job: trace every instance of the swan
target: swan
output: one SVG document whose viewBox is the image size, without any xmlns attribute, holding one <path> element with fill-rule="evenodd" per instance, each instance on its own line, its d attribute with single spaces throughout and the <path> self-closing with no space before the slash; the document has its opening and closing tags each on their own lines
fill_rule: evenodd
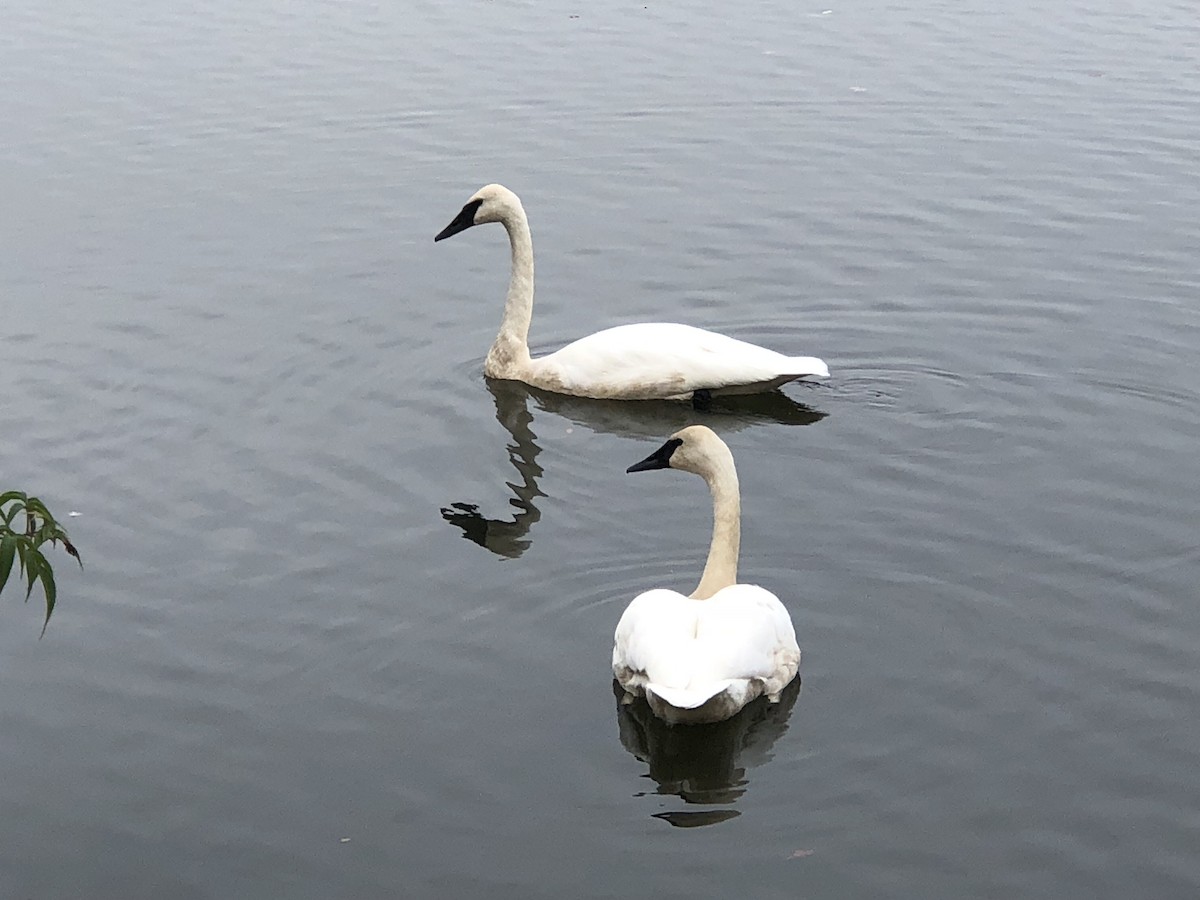
<svg viewBox="0 0 1200 900">
<path fill-rule="evenodd" d="M 549 355 L 532 358 L 527 344 L 534 296 L 534 265 L 531 232 L 519 196 L 500 184 L 488 184 L 475 193 L 449 225 L 434 237 L 436 243 L 481 223 L 501 222 L 507 231 L 511 247 L 511 275 L 500 330 L 486 358 L 484 372 L 490 378 L 514 380 L 552 392 L 596 399 L 692 399 L 699 404 L 715 395 L 755 393 L 774 389 L 787 382 L 806 377 L 829 377 L 825 362 L 813 357 L 789 357 L 763 347 L 684 324 L 666 323 L 627 324 L 603 330 L 578 340 Z"/>
<path fill-rule="evenodd" d="M 612 672 L 630 700 L 643 693 L 653 713 L 670 724 L 716 722 L 729 718 L 763 693 L 774 704 L 784 689 L 797 675 L 801 656 L 790 615 L 777 596 L 759 586 L 736 583 L 740 540 L 740 494 L 733 457 L 726 444 L 707 426 L 693 425 L 677 432 L 649 457 L 629 467 L 628 473 L 672 467 L 697 474 L 706 480 L 713 498 L 714 522 L 709 555 L 698 587 L 688 598 L 673 590 L 653 589 L 636 596 L 623 613 L 614 634 Z"/>
</svg>

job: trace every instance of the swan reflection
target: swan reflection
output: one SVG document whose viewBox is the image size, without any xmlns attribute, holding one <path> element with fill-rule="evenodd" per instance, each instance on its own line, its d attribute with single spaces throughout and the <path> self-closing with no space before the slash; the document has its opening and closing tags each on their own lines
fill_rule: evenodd
<svg viewBox="0 0 1200 900">
<path fill-rule="evenodd" d="M 531 399 L 536 409 L 559 416 L 592 432 L 640 439 L 656 439 L 692 424 L 702 423 L 725 435 L 759 424 L 808 425 L 821 420 L 826 414 L 797 401 L 781 391 L 741 396 L 712 398 L 710 407 L 702 411 L 685 402 L 660 400 L 630 401 L 592 400 L 543 391 L 515 381 L 486 379 L 487 388 L 494 398 L 497 420 L 512 437 L 507 447 L 510 462 L 517 472 L 519 480 L 506 482 L 512 494 L 508 502 L 515 511 L 510 519 L 485 517 L 477 505 L 468 501 L 452 502 L 440 510 L 443 518 L 463 531 L 463 537 L 505 558 L 518 558 L 530 545 L 529 531 L 541 516 L 534 499 L 544 495 L 536 481 L 544 472 L 536 460 L 541 451 L 532 428 Z M 818 390 L 807 386 L 799 389 Z"/>
<path fill-rule="evenodd" d="M 771 704 L 761 697 L 731 719 L 708 725 L 669 726 L 653 715 L 644 699 L 622 704 L 625 693 L 614 678 L 613 689 L 617 702 L 617 716 L 620 741 L 627 751 L 650 766 L 647 775 L 658 787 L 640 796 L 677 796 L 690 806 L 715 807 L 654 813 L 654 817 L 680 828 L 715 824 L 740 815 L 732 806 L 748 789 L 747 769 L 769 762 L 775 742 L 787 732 L 789 716 L 801 689 L 799 676 L 782 693 L 779 703 Z"/>
<path fill-rule="evenodd" d="M 721 434 L 730 434 L 758 424 L 809 425 L 822 420 L 827 414 L 797 401 L 781 391 L 738 396 L 712 398 L 706 410 L 698 410 L 686 401 L 651 400 L 633 401 L 597 400 L 562 395 L 527 387 L 517 382 L 488 382 L 499 407 L 503 400 L 493 385 L 503 385 L 502 393 L 514 388 L 524 397 L 533 399 L 539 409 L 558 415 L 595 433 L 626 437 L 658 439 L 692 424 L 704 424 Z M 800 384 L 795 390 L 815 392 L 821 390 L 819 385 Z M 509 402 L 525 402 L 514 395 Z"/>
</svg>

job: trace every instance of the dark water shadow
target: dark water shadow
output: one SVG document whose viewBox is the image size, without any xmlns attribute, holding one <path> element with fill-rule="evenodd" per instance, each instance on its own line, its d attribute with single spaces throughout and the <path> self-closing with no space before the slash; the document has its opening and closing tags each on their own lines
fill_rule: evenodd
<svg viewBox="0 0 1200 900">
<path fill-rule="evenodd" d="M 760 698 L 729 720 L 715 724 L 670 726 L 654 716 L 644 698 L 623 705 L 624 691 L 614 678 L 612 684 L 617 703 L 618 734 L 623 748 L 650 767 L 645 776 L 657 783 L 656 789 L 637 796 L 679 796 L 687 806 L 711 807 L 655 813 L 651 815 L 676 827 L 696 827 L 715 824 L 741 815 L 733 806 L 748 790 L 747 769 L 769 762 L 774 744 L 788 731 L 788 720 L 802 686 L 798 677 L 783 692 L 777 705 Z"/>
<path fill-rule="evenodd" d="M 534 499 L 543 495 L 536 481 L 544 472 L 535 460 L 541 451 L 532 425 L 535 416 L 530 410 L 531 401 L 535 409 L 556 415 L 595 433 L 659 440 L 688 425 L 702 423 L 725 435 L 758 424 L 807 425 L 820 421 L 826 414 L 796 401 L 781 391 L 746 396 L 713 398 L 710 409 L 696 411 L 690 403 L 677 401 L 608 401 L 571 397 L 538 390 L 514 381 L 484 379 L 495 404 L 497 420 L 512 437 L 507 446 L 509 461 L 518 473 L 518 480 L 505 482 L 513 495 L 508 502 L 515 511 L 510 519 L 486 517 L 472 501 L 455 501 L 440 510 L 444 520 L 462 530 L 463 537 L 505 558 L 517 558 L 531 545 L 530 530 L 542 517 Z"/>
<path fill-rule="evenodd" d="M 512 438 L 506 447 L 510 462 L 517 472 L 520 481 L 505 482 L 513 495 L 508 502 L 516 511 L 510 520 L 485 517 L 474 503 L 454 502 L 440 510 L 444 520 L 462 529 L 464 537 L 502 557 L 517 558 L 527 549 L 531 541 L 527 534 L 542 516 L 533 499 L 546 495 L 538 488 L 537 479 L 544 472 L 536 460 L 541 451 L 532 428 L 533 415 L 529 410 L 523 386 L 515 382 L 489 380 L 487 384 L 495 402 L 497 420 Z"/>
<path fill-rule="evenodd" d="M 496 394 L 493 384 L 511 385 L 534 401 L 538 408 L 562 417 L 595 433 L 663 440 L 672 433 L 692 424 L 704 424 L 721 434 L 730 434 L 755 425 L 811 425 L 825 418 L 827 414 L 795 400 L 780 390 L 750 395 L 713 398 L 708 409 L 696 410 L 689 401 L 650 400 L 638 401 L 594 400 L 550 393 L 512 382 L 489 382 L 489 388 Z M 815 391 L 820 387 L 804 386 L 806 390 Z"/>
</svg>

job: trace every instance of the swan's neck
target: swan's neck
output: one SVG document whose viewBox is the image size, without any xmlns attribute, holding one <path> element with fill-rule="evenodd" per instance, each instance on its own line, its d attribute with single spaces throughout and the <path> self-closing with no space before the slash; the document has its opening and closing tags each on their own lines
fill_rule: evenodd
<svg viewBox="0 0 1200 900">
<path fill-rule="evenodd" d="M 510 281 L 500 330 L 488 354 L 485 364 L 485 374 L 497 378 L 520 379 L 531 360 L 528 345 L 528 333 L 531 320 L 534 292 L 534 267 L 531 232 L 523 208 L 518 205 L 502 220 L 510 240 L 512 259 Z"/>
<path fill-rule="evenodd" d="M 705 476 L 713 498 L 714 512 L 714 522 L 709 554 L 699 585 L 690 596 L 694 599 L 707 599 L 720 590 L 737 583 L 737 570 L 740 546 L 740 497 L 737 475 L 731 458 L 728 463 L 720 466 L 710 475 Z"/>
</svg>

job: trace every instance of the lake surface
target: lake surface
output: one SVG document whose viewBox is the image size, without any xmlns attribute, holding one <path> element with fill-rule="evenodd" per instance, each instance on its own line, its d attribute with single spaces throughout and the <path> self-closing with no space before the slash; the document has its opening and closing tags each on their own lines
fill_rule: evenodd
<svg viewBox="0 0 1200 900">
<path fill-rule="evenodd" d="M 871 3 L 829 8 L 768 1 L 746 11 L 715 3 L 210 4 L 202 10 L 124 1 L 7 6 L 0 31 L 0 349 L 4 356 L 0 487 L 34 491 L 65 519 L 87 568 L 58 555 L 59 607 L 40 641 L 41 607 L 10 586 L 0 604 L 0 895 L 6 898 L 386 898 L 1194 897 L 1200 895 L 1200 550 L 1196 547 L 1200 476 L 1200 31 L 1193 4 Z M 710 503 L 699 480 L 673 472 L 626 476 L 623 470 L 690 421 L 710 423 L 734 450 L 744 494 L 742 577 L 778 592 L 798 627 L 803 688 L 714 730 L 667 730 L 615 702 L 608 669 L 612 630 L 626 602 L 644 588 L 695 586 L 710 533 Z M 493 180 L 522 194 L 538 251 L 537 351 L 622 321 L 680 320 L 829 362 L 829 382 L 699 414 L 682 404 L 598 404 L 540 395 L 480 375 L 507 282 L 508 244 L 496 226 L 431 243 L 476 188 Z"/>
</svg>

